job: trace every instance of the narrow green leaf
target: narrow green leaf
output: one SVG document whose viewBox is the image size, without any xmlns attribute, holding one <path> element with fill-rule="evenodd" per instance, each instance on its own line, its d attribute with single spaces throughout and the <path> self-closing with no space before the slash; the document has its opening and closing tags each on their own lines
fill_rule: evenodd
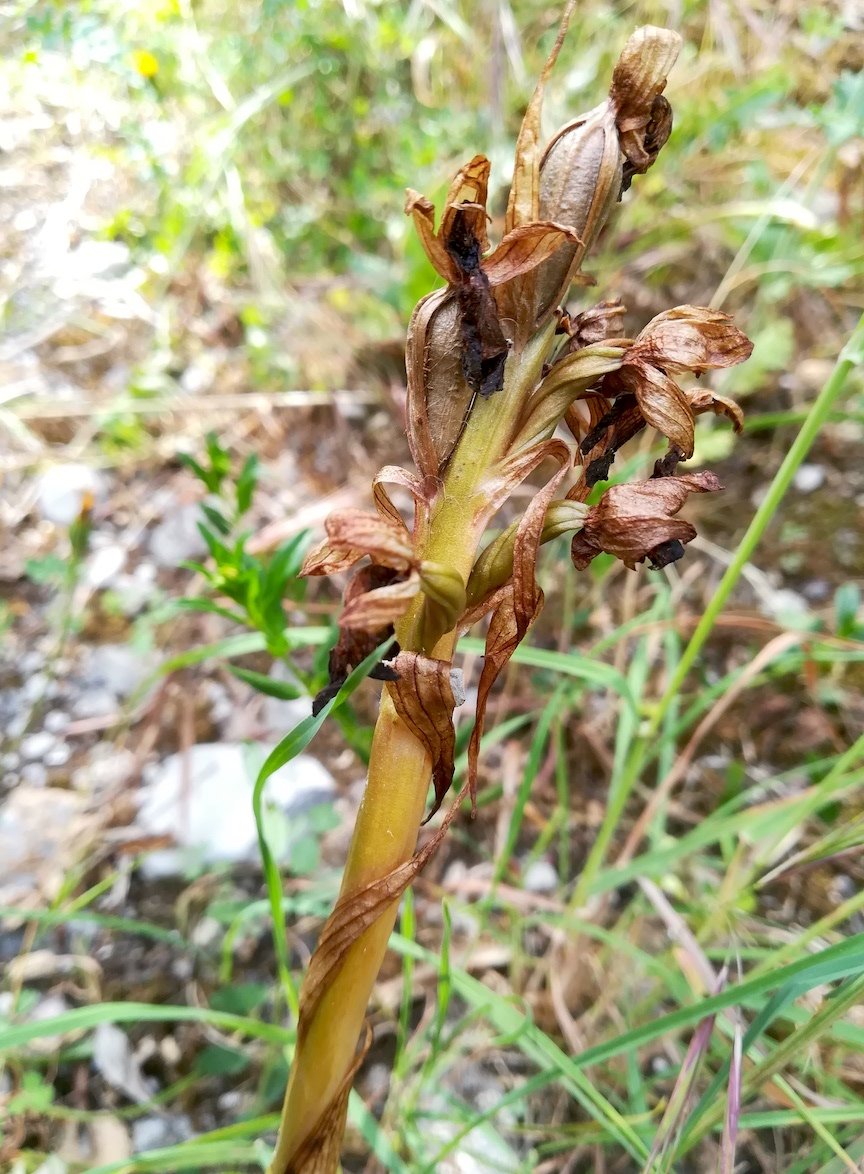
<svg viewBox="0 0 864 1174">
<path fill-rule="evenodd" d="M 288 681 L 283 681 L 262 673 L 232 665 L 227 665 L 229 671 L 236 677 L 257 691 L 271 697 L 281 700 L 294 700 L 306 695 L 306 690 L 301 686 Z"/>
</svg>

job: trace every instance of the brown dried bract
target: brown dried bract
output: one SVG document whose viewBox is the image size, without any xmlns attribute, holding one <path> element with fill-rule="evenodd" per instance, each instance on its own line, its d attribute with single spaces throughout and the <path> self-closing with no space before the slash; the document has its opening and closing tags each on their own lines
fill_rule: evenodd
<svg viewBox="0 0 864 1174">
<path fill-rule="evenodd" d="M 432 762 L 432 777 L 435 795 L 435 801 L 426 818 L 430 819 L 439 808 L 453 781 L 455 746 L 455 734 L 452 717 L 454 708 L 463 698 L 454 694 L 452 668 L 449 663 L 408 652 L 401 652 L 391 663 L 398 677 L 386 687 L 400 717 L 428 752 Z"/>
<path fill-rule="evenodd" d="M 490 691 L 543 606 L 543 593 L 536 582 L 536 563 L 546 512 L 570 466 L 571 454 L 567 446 L 561 441 L 551 441 L 535 447 L 535 467 L 547 458 L 556 460 L 560 468 L 532 500 L 517 528 L 513 553 L 513 573 L 509 584 L 501 592 L 491 618 L 485 646 L 483 667 L 478 687 L 474 726 L 468 749 L 468 784 L 473 806 L 475 802 L 479 749 L 485 723 L 485 713 Z"/>
</svg>

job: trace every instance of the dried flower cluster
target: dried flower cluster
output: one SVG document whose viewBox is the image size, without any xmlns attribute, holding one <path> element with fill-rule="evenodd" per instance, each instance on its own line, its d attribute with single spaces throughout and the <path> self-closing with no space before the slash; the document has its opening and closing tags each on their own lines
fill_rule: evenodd
<svg viewBox="0 0 864 1174">
<path fill-rule="evenodd" d="M 425 680 L 441 692 L 441 713 L 453 710 L 445 688 L 430 682 L 450 680 L 450 661 L 429 662 L 437 641 L 453 629 L 464 630 L 492 612 L 471 755 L 472 790 L 485 704 L 491 686 L 543 604 L 533 571 L 540 542 L 571 530 L 573 564 L 580 570 L 600 551 L 609 551 L 631 568 L 647 559 L 657 568 L 679 559 L 696 530 L 676 515 L 692 492 L 718 491 L 722 486 L 710 472 L 676 475 L 677 463 L 693 455 L 695 415 L 708 410 L 726 414 L 738 431 L 742 414 L 733 402 L 677 380 L 741 362 L 752 346 L 724 313 L 683 305 L 655 317 L 634 340 L 621 337 L 624 307 L 608 300 L 571 317 L 560 308 L 584 257 L 634 176 L 652 166 L 672 127 L 671 108 L 662 93 L 680 43 L 675 32 L 645 27 L 632 36 L 618 62 L 607 101 L 559 130 L 542 152 L 538 149 L 543 76 L 522 125 L 503 238 L 492 251 L 487 237 L 489 160 L 477 154 L 453 179 L 437 231 L 431 201 L 411 190 L 406 204 L 428 257 L 447 285 L 419 302 L 408 333 L 408 438 L 418 473 L 387 467 L 374 480 L 375 513 L 344 509 L 327 519 L 327 540 L 306 559 L 305 574 L 331 574 L 369 558 L 348 583 L 340 624 L 342 635 L 331 657 L 331 693 L 413 606 L 415 646 L 398 657 L 404 671 L 409 657 L 426 662 Z M 466 580 L 458 566 L 428 556 L 429 536 L 448 491 L 448 472 L 458 459 L 478 456 L 465 428 L 480 399 L 507 397 L 511 425 L 474 496 L 468 528 L 479 535 L 514 488 L 546 460 L 558 467 L 522 518 L 476 558 Z M 428 735 L 427 690 L 404 688 L 395 660 L 379 668 L 401 715 L 432 754 L 437 809 L 452 779 L 450 740 Z M 617 450 L 647 425 L 668 438 L 669 451 L 646 482 L 611 487 L 591 508 L 581 506 L 594 484 L 607 478 Z M 392 482 L 410 491 L 415 504 L 413 526 L 407 526 L 383 486 Z M 575 454 L 552 434 L 563 421 L 579 443 Z M 578 471 L 569 490 L 563 484 L 574 463 Z"/>
<path fill-rule="evenodd" d="M 691 493 L 717 492 L 722 486 L 711 472 L 678 472 L 678 464 L 693 455 L 695 417 L 706 410 L 724 414 L 740 430 L 741 414 L 734 403 L 688 383 L 686 377 L 738 363 L 750 354 L 751 344 L 724 313 L 683 305 L 654 317 L 634 340 L 623 336 L 624 307 L 610 300 L 570 315 L 561 307 L 586 255 L 633 178 L 653 165 L 672 128 L 671 108 L 662 93 L 679 49 L 679 36 L 662 28 L 642 28 L 630 38 L 613 73 L 608 99 L 542 143 L 540 116 L 544 85 L 560 48 L 563 27 L 522 123 L 502 239 L 490 250 L 486 204 L 490 164 L 481 154 L 470 160 L 453 179 L 438 226 L 431 202 L 410 190 L 406 204 L 428 257 L 446 284 L 417 304 L 407 341 L 407 431 L 416 472 L 387 466 L 373 482 L 374 511 L 341 510 L 326 522 L 326 540 L 306 558 L 305 573 L 318 576 L 353 568 L 330 662 L 331 682 L 318 704 L 334 693 L 354 666 L 394 633 L 397 650 L 376 672 L 385 682 L 380 749 L 374 748 L 369 781 L 390 769 L 424 794 L 431 774 L 437 811 L 453 780 L 453 712 L 462 697 L 451 659 L 459 633 L 490 616 L 469 755 L 468 787 L 473 798 L 479 748 L 489 692 L 544 603 L 535 575 L 539 545 L 561 534 L 572 534 L 572 561 L 579 570 L 605 550 L 631 568 L 645 560 L 660 568 L 680 558 L 696 530 L 678 515 Z M 350 1062 L 331 1080 L 316 1128 L 309 1129 L 311 1092 L 297 1110 L 312 1025 L 321 1015 L 337 971 L 349 965 L 348 950 L 399 898 L 444 832 L 421 852 L 375 874 L 347 869 L 342 896 L 327 925 L 304 984 L 298 1054 L 282 1130 L 299 1136 L 293 1154 L 316 1155 L 309 1169 L 328 1169 L 339 1106 L 348 1096 Z M 668 438 L 668 450 L 646 481 L 609 487 L 595 505 L 586 504 L 593 486 L 607 479 L 617 451 L 647 425 Z M 543 467 L 552 469 L 519 520 L 482 548 L 489 522 L 520 483 Z M 407 524 L 386 489 L 393 484 L 413 497 L 413 519 Z M 399 735 L 399 722 L 422 749 L 420 773 Z M 368 794 L 358 837 L 373 837 Z M 555 435 L 563 423 L 576 445 Z M 282 1169 L 307 1169 L 296 1157 Z M 374 856 L 355 839 L 354 853 Z"/>
</svg>

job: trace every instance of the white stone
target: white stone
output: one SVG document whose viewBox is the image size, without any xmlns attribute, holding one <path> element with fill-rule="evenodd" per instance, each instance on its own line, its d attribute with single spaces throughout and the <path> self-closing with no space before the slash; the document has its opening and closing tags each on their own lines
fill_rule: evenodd
<svg viewBox="0 0 864 1174">
<path fill-rule="evenodd" d="M 22 691 L 24 699 L 31 704 L 41 700 L 48 692 L 49 678 L 46 672 L 36 672 L 27 677 L 23 685 Z"/>
<path fill-rule="evenodd" d="M 163 519 L 150 534 L 149 551 L 156 564 L 163 567 L 175 568 L 183 561 L 195 559 L 206 553 L 206 544 L 198 529 L 198 523 L 203 519 L 198 503 L 188 503 L 184 505 L 169 507 Z"/>
<path fill-rule="evenodd" d="M 96 277 L 119 277 L 128 266 L 130 259 L 130 249 L 121 242 L 86 238 L 68 254 L 67 263 L 79 278 Z"/>
<path fill-rule="evenodd" d="M 252 792 L 255 776 L 270 747 L 224 743 L 195 745 L 185 754 L 175 754 L 148 770 L 139 795 L 140 803 L 137 825 L 144 835 L 171 835 L 175 841 L 177 850 L 152 853 L 143 860 L 144 873 L 151 876 L 173 875 L 182 870 L 184 857 L 204 864 L 254 862 L 258 860 L 257 834 L 252 809 Z M 316 759 L 302 754 L 279 769 L 266 783 L 264 802 L 291 816 L 336 796 L 334 779 Z"/>
<path fill-rule="evenodd" d="M 42 760 L 47 752 L 55 746 L 56 740 L 53 734 L 45 731 L 29 735 L 22 740 L 20 747 L 20 752 L 25 759 L 32 761 Z"/>
<path fill-rule="evenodd" d="M 21 782 L 32 787 L 42 787 L 46 786 L 48 777 L 48 772 L 45 764 L 41 762 L 31 762 L 24 765 L 20 772 Z"/>
<path fill-rule="evenodd" d="M 132 1123 L 132 1136 L 134 1153 L 139 1154 L 187 1140 L 194 1135 L 191 1121 L 187 1115 L 166 1114 L 164 1117 L 150 1116 L 139 1118 Z"/>
<path fill-rule="evenodd" d="M 808 615 L 809 609 L 806 599 L 794 590 L 786 588 L 775 588 L 765 595 L 761 601 L 760 611 L 776 619 L 800 619 Z"/>
<path fill-rule="evenodd" d="M 85 678 L 89 685 L 106 689 L 117 698 L 126 698 L 146 679 L 155 666 L 154 656 L 144 654 L 130 645 L 114 644 L 105 644 L 94 647 L 90 653 L 85 672 Z"/>
<path fill-rule="evenodd" d="M 127 552 L 121 545 L 113 544 L 94 551 L 88 560 L 84 575 L 85 581 L 91 588 L 96 589 L 100 588 L 111 581 L 121 570 L 126 560 Z"/>
<path fill-rule="evenodd" d="M 71 747 L 65 743 L 59 743 L 45 753 L 43 760 L 45 766 L 54 768 L 63 766 L 68 762 L 71 756 Z"/>
<path fill-rule="evenodd" d="M 522 878 L 522 886 L 525 891 L 537 893 L 548 893 L 556 890 L 559 883 L 558 875 L 554 867 L 548 860 L 539 859 L 532 862 L 525 871 Z"/>
<path fill-rule="evenodd" d="M 116 697 L 106 689 L 101 687 L 87 690 L 76 699 L 72 706 L 73 713 L 76 718 L 84 719 L 107 716 L 115 713 L 118 707 Z"/>
<path fill-rule="evenodd" d="M 155 1089 L 154 1084 L 144 1078 L 130 1045 L 127 1035 L 113 1023 L 102 1022 L 96 1028 L 92 1042 L 94 1067 L 110 1086 L 121 1092 L 131 1100 L 140 1104 L 150 1100 Z"/>
<path fill-rule="evenodd" d="M 49 711 L 45 716 L 43 723 L 45 729 L 53 733 L 62 732 L 69 723 L 69 715 L 65 712 L 59 709 Z"/>
<path fill-rule="evenodd" d="M 794 475 L 793 482 L 795 488 L 802 493 L 810 493 L 816 491 L 824 484 L 826 477 L 826 472 L 823 466 L 815 464 L 805 464 L 801 465 Z"/>
<path fill-rule="evenodd" d="M 137 766 L 136 757 L 132 751 L 109 744 L 103 743 L 93 748 L 86 763 L 72 773 L 72 782 L 75 789 L 90 794 L 99 795 L 110 791 L 124 783 L 131 777 Z"/>
<path fill-rule="evenodd" d="M 39 478 L 37 485 L 37 503 L 40 514 L 45 519 L 57 525 L 69 526 L 80 513 L 85 494 L 90 494 L 97 500 L 104 494 L 104 481 L 98 472 L 90 467 L 78 464 L 60 464 L 47 469 Z"/>
</svg>

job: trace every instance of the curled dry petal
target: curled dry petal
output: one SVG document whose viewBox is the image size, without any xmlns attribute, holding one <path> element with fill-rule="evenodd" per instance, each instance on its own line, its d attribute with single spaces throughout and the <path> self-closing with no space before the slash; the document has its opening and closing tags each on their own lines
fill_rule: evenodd
<svg viewBox="0 0 864 1174">
<path fill-rule="evenodd" d="M 371 647 L 376 647 L 382 637 L 378 634 L 392 625 L 406 612 L 420 587 L 420 577 L 417 570 L 412 569 L 406 578 L 356 594 L 350 601 L 346 601 L 339 619 L 340 628 L 360 630 L 380 637 Z"/>
<path fill-rule="evenodd" d="M 639 335 L 633 351 L 646 361 L 671 373 L 687 373 L 700 374 L 706 370 L 730 367 L 747 359 L 752 352 L 753 344 L 734 323 L 729 314 L 703 307 L 682 305 L 661 313 L 651 320 Z"/>
<path fill-rule="evenodd" d="M 574 316 L 566 316 L 566 322 L 561 326 L 569 335 L 568 351 L 574 352 L 591 345 L 622 337 L 624 333 L 625 307 L 620 299 L 616 298 L 602 301 Z"/>
<path fill-rule="evenodd" d="M 667 99 L 661 95 L 654 99 L 650 117 L 642 138 L 641 151 L 635 155 L 636 162 L 626 157 L 623 168 L 622 192 L 629 190 L 634 175 L 645 172 L 654 164 L 660 151 L 670 137 L 673 120 L 672 109 Z"/>
<path fill-rule="evenodd" d="M 656 428 L 686 459 L 693 454 L 696 400 L 701 411 L 714 404 L 702 406 L 702 392 L 689 393 L 682 390 L 672 376 L 687 372 L 699 374 L 707 370 L 735 365 L 748 357 L 753 345 L 725 313 L 700 307 L 680 306 L 659 315 L 649 322 L 626 353 L 619 370 L 603 379 L 602 394 L 611 397 L 627 394 L 635 397 L 644 422 Z"/>
<path fill-rule="evenodd" d="M 404 571 L 416 563 L 412 540 L 401 518 L 398 523 L 391 518 L 352 508 L 333 512 L 325 521 L 327 539 L 307 555 L 301 570 L 302 575 L 324 575 L 347 569 L 365 555 L 369 555 L 378 564 Z"/>
<path fill-rule="evenodd" d="M 459 274 L 455 264 L 447 251 L 444 241 L 435 229 L 435 205 L 426 197 L 409 188 L 406 195 L 405 214 L 412 216 L 417 234 L 429 260 L 438 274 L 450 284 L 456 284 L 459 278 Z"/>
<path fill-rule="evenodd" d="M 642 483 L 615 486 L 607 490 L 598 504 L 590 509 L 580 532 L 574 536 L 570 554 L 577 569 L 584 569 L 602 550 L 611 553 L 631 569 L 648 557 L 656 567 L 683 555 L 683 545 L 691 541 L 696 534 L 695 528 L 688 522 L 675 516 L 692 492 L 716 492 L 723 488 L 715 475 L 709 472 L 703 472 L 649 480 Z"/>
<path fill-rule="evenodd" d="M 711 411 L 716 415 L 723 415 L 732 423 L 734 431 L 739 433 L 743 430 L 744 422 L 744 415 L 739 405 L 734 401 L 727 397 L 713 393 L 710 389 L 696 388 L 688 392 L 691 407 L 696 415 Z"/>
<path fill-rule="evenodd" d="M 688 398 L 675 381 L 663 370 L 639 359 L 632 361 L 628 357 L 618 373 L 620 380 L 617 386 L 630 391 L 635 397 L 644 422 L 653 427 L 687 458 L 691 457 L 694 449 L 695 419 Z M 604 383 L 604 391 L 609 391 Z"/>
<path fill-rule="evenodd" d="M 427 821 L 438 810 L 452 782 L 454 769 L 455 735 L 452 717 L 457 701 L 451 676 L 451 664 L 409 652 L 401 652 L 390 664 L 399 676 L 387 685 L 387 690 L 398 714 L 428 753 L 432 762 L 432 778 L 436 800 L 427 816 Z"/>
<path fill-rule="evenodd" d="M 662 118 L 655 106 L 655 100 L 665 88 L 668 74 L 677 59 L 681 45 L 681 37 L 671 30 L 652 26 L 646 26 L 639 29 L 628 39 L 613 73 L 610 100 L 616 109 L 616 120 L 621 139 L 621 147 L 629 162 L 638 170 L 645 170 L 651 163 L 650 153 L 645 149 L 645 132 L 651 122 Z"/>
<path fill-rule="evenodd" d="M 519 226 L 506 235 L 491 255 L 483 261 L 483 269 L 493 287 L 503 284 L 530 272 L 545 262 L 565 245 L 578 246 L 582 243 L 577 234 L 568 226 L 546 221 L 537 222 Z"/>
<path fill-rule="evenodd" d="M 408 533 L 408 529 L 399 511 L 393 503 L 384 487 L 386 484 L 397 485 L 405 489 L 411 494 L 414 504 L 414 526 L 415 546 L 418 532 L 424 526 L 428 516 L 430 505 L 436 491 L 436 482 L 432 477 L 422 478 L 413 473 L 398 466 L 383 466 L 373 478 L 372 486 L 375 505 L 380 515 Z"/>
<path fill-rule="evenodd" d="M 441 235 L 445 243 L 450 239 L 457 211 L 461 210 L 470 216 L 472 234 L 478 242 L 481 255 L 488 251 L 487 220 L 486 210 L 490 164 L 485 156 L 478 154 L 456 174 L 446 197 L 441 226 Z"/>
</svg>

